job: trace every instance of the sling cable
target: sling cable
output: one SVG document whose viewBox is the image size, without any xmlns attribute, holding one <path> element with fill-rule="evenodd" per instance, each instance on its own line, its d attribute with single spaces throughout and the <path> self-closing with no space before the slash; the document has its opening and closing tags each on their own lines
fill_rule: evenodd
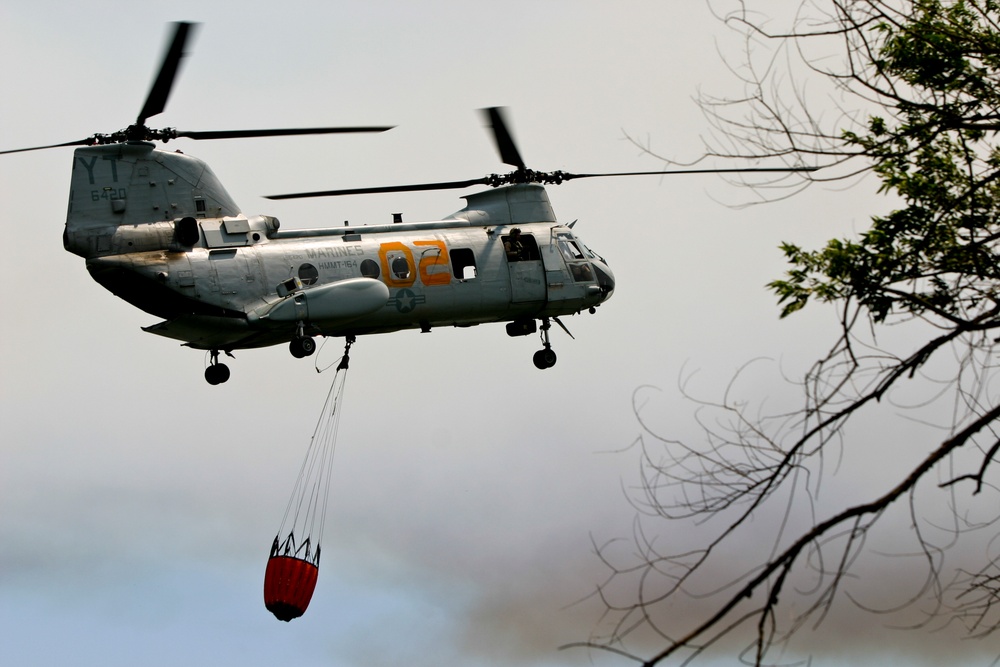
<svg viewBox="0 0 1000 667">
<path fill-rule="evenodd" d="M 330 488 L 330 482 L 340 416 L 340 407 L 346 382 L 350 348 L 356 338 L 349 336 L 309 446 L 278 531 L 272 545 L 264 576 L 264 606 L 279 620 L 287 622 L 302 615 L 308 607 L 317 583 L 321 550 L 320 546 L 324 528 Z"/>
</svg>

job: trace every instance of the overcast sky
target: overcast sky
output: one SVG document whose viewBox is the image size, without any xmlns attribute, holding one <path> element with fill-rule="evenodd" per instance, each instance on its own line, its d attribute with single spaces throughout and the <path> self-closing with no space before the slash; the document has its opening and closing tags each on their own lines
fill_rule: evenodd
<svg viewBox="0 0 1000 667">
<path fill-rule="evenodd" d="M 266 558 L 332 376 L 313 369 L 339 357 L 343 342 L 331 339 L 314 359 L 294 360 L 284 346 L 236 353 L 230 382 L 213 388 L 203 381 L 204 354 L 139 330 L 157 320 L 109 294 L 89 278 L 82 259 L 61 249 L 72 148 L 0 157 L 0 218 L 3 222 L 0 375 L 0 642 L 5 665 L 199 665 L 390 665 L 625 665 L 621 658 L 558 646 L 588 639 L 598 626 L 603 608 L 588 596 L 606 575 L 591 543 L 631 537 L 634 512 L 625 494 L 638 478 L 633 391 L 653 384 L 659 423 L 691 430 L 677 387 L 679 375 L 697 370 L 696 387 L 711 394 L 748 360 L 762 356 L 793 377 L 832 341 L 834 314 L 820 309 L 782 322 L 765 284 L 784 271 L 780 240 L 812 245 L 859 228 L 885 203 L 866 182 L 847 192 L 818 188 L 782 204 L 736 209 L 747 194 L 712 176 L 575 181 L 549 190 L 556 214 L 612 265 L 617 292 L 596 314 L 563 319 L 576 339 L 552 330 L 558 365 L 541 373 L 530 362 L 538 340 L 507 337 L 501 325 L 362 337 L 352 350 L 319 583 L 307 615 L 285 625 L 263 608 L 261 588 Z M 201 22 L 166 111 L 148 124 L 190 130 L 371 124 L 398 126 L 380 135 L 175 143 L 208 162 L 246 214 L 277 215 L 284 228 L 389 222 L 396 211 L 409 220 L 439 219 L 462 207 L 459 191 L 271 203 L 263 194 L 477 177 L 503 169 L 476 109 L 503 104 L 529 167 L 583 172 L 659 169 L 624 137 L 629 134 L 680 160 L 698 155 L 708 125 L 692 99 L 701 87 L 723 94 L 734 84 L 716 50 L 732 37 L 698 0 L 341 2 L 146 3 L 33 1 L 0 4 L 0 149 L 62 142 L 123 128 L 135 119 L 158 64 L 171 20 Z M 926 645 L 868 619 L 862 644 L 839 641 L 858 627 L 835 614 L 827 641 L 815 644 L 821 664 L 847 664 L 859 657 L 918 665 L 932 643 L 988 664 L 993 647 L 938 638 Z M 784 395 L 778 371 L 772 382 L 747 388 L 759 395 Z M 694 527 L 678 523 L 661 530 L 694 539 Z"/>
</svg>

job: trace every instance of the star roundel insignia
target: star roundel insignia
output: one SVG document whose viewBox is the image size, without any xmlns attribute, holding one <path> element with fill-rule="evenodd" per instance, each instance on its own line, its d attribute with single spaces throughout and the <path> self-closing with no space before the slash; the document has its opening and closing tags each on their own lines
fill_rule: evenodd
<svg viewBox="0 0 1000 667">
<path fill-rule="evenodd" d="M 417 305 L 425 302 L 426 297 L 415 294 L 412 290 L 403 288 L 397 291 L 395 297 L 391 300 L 399 313 L 406 314 L 413 311 Z"/>
</svg>

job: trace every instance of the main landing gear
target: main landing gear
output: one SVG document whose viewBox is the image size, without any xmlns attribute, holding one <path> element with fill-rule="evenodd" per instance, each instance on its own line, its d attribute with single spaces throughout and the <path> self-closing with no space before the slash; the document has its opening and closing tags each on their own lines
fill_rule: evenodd
<svg viewBox="0 0 1000 667">
<path fill-rule="evenodd" d="M 229 367 L 219 361 L 220 351 L 213 348 L 210 352 L 210 363 L 205 369 L 204 376 L 209 385 L 217 385 L 227 382 L 231 375 Z M 298 333 L 290 342 L 289 348 L 292 355 L 297 358 L 302 358 L 310 356 L 315 353 L 317 346 L 315 339 L 311 337 L 303 335 L 301 327 Z M 236 358 L 229 350 L 222 350 L 229 358 Z M 348 352 L 351 344 L 355 341 L 352 335 L 348 340 Z"/>
<path fill-rule="evenodd" d="M 312 355 L 316 350 L 317 345 L 315 341 L 312 337 L 304 336 L 297 336 L 290 341 L 289 348 L 291 354 L 296 358 L 303 358 Z"/>
<path fill-rule="evenodd" d="M 297 326 L 295 337 L 290 341 L 289 350 L 293 357 L 298 358 L 302 358 L 313 355 L 317 348 L 315 340 L 311 337 L 305 334 L 305 326 L 303 322 L 299 322 Z"/>
<path fill-rule="evenodd" d="M 210 351 L 211 359 L 210 365 L 206 367 L 204 375 L 207 382 L 212 385 L 216 385 L 224 383 L 230 378 L 230 368 L 225 364 L 219 362 L 219 351 L 214 349 Z M 227 356 L 234 358 L 230 351 L 224 351 Z"/>
</svg>

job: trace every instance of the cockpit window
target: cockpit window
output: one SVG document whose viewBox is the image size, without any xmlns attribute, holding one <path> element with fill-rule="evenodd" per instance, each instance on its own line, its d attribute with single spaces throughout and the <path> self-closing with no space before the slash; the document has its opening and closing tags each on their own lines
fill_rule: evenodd
<svg viewBox="0 0 1000 667">
<path fill-rule="evenodd" d="M 595 282 L 593 270 L 586 256 L 577 241 L 568 234 L 563 233 L 557 236 L 557 245 L 563 258 L 566 263 L 575 282 Z"/>
<path fill-rule="evenodd" d="M 580 262 L 578 263 L 572 263 L 568 264 L 572 275 L 575 282 L 594 282 L 594 276 L 592 266 L 587 262 Z"/>
<path fill-rule="evenodd" d="M 575 241 L 566 239 L 559 239 L 559 247 L 562 254 L 566 261 L 584 260 L 584 255 Z"/>
</svg>

